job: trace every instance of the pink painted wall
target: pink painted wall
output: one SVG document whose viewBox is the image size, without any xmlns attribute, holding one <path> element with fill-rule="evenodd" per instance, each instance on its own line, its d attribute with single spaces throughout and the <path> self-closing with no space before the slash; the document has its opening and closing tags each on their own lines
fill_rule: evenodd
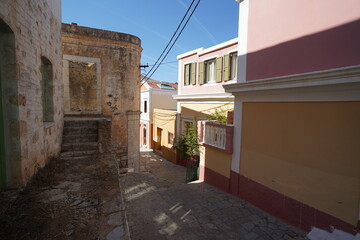
<svg viewBox="0 0 360 240">
<path fill-rule="evenodd" d="M 184 65 L 193 62 L 199 63 L 213 58 L 220 57 L 233 52 L 237 51 L 237 43 L 232 44 L 224 47 L 204 54 L 203 55 L 201 50 L 199 53 L 195 54 L 179 59 L 180 68 L 179 66 L 180 78 L 178 83 L 179 89 L 178 94 L 184 95 L 201 94 L 225 93 L 225 89 L 221 86 L 225 83 L 224 82 L 218 83 L 214 83 L 199 85 L 198 82 L 198 72 L 199 64 L 197 64 L 196 75 L 196 85 L 192 85 L 184 86 Z"/>
<path fill-rule="evenodd" d="M 347 0 L 343 1 L 331 0 L 305 0 L 299 1 L 277 0 L 251 0 L 249 4 L 248 35 L 247 76 L 247 80 L 253 80 L 329 69 L 356 65 L 360 64 L 360 0 Z"/>
</svg>

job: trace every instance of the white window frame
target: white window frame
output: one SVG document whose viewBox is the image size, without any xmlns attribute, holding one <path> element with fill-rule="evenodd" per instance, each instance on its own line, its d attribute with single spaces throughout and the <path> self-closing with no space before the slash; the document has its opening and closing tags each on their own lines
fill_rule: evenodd
<svg viewBox="0 0 360 240">
<path fill-rule="evenodd" d="M 216 58 L 211 58 L 213 59 L 205 60 L 204 63 L 204 73 L 205 75 L 204 84 L 213 83 L 215 83 L 216 73 Z M 211 65 L 208 64 L 211 63 Z M 208 76 L 210 75 L 210 77 Z M 210 74 L 209 73 L 210 71 Z"/>
<path fill-rule="evenodd" d="M 94 58 L 82 56 L 68 55 L 63 55 L 63 72 L 64 94 L 64 108 L 65 114 L 72 114 L 76 115 L 87 114 L 100 114 L 102 113 L 101 102 L 102 97 L 101 94 L 101 62 L 100 58 Z M 96 64 L 97 78 L 97 110 L 95 111 L 85 111 L 79 112 L 70 110 L 70 104 L 69 73 L 69 61 L 83 62 L 88 63 L 92 63 Z"/>
<path fill-rule="evenodd" d="M 235 80 L 237 77 L 237 66 L 238 58 L 237 51 L 233 51 L 235 52 L 230 52 L 229 55 L 230 60 L 229 58 L 230 77 L 230 80 Z M 233 56 L 236 55 L 236 57 Z"/>
</svg>

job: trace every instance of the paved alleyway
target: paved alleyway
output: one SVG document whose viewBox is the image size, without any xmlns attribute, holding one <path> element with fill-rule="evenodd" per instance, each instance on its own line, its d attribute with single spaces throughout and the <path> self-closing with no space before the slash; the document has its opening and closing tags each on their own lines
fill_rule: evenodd
<svg viewBox="0 0 360 240">
<path fill-rule="evenodd" d="M 277 220 L 256 208 L 233 196 L 204 183 L 197 183 L 185 184 L 185 168 L 173 164 L 150 152 L 141 152 L 141 173 L 128 173 L 126 177 L 121 179 L 122 185 L 125 192 L 125 204 L 131 239 L 182 239 L 186 240 L 197 239 L 252 239 L 256 240 L 267 239 L 305 239 L 304 233 Z"/>
</svg>

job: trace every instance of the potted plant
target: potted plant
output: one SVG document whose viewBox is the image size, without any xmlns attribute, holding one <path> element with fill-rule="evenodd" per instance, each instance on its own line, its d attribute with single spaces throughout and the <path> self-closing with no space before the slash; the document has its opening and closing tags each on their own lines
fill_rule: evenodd
<svg viewBox="0 0 360 240">
<path fill-rule="evenodd" d="M 180 154 L 180 158 L 187 161 L 186 167 L 187 166 L 186 182 L 190 182 L 196 180 L 198 180 L 199 176 L 199 159 L 198 154 L 199 146 L 197 142 L 197 131 L 196 126 L 191 125 L 186 128 L 186 133 L 180 135 L 175 141 L 173 148 Z"/>
</svg>

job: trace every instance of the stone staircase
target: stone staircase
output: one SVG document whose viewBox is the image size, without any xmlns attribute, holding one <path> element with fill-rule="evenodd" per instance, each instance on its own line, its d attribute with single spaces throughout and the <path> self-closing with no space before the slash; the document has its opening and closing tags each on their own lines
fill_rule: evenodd
<svg viewBox="0 0 360 240">
<path fill-rule="evenodd" d="M 65 118 L 64 122 L 63 137 L 62 150 L 61 154 L 61 158 L 66 160 L 71 159 L 75 160 L 84 159 L 88 158 L 98 153 L 98 138 L 99 140 L 98 131 L 98 120 L 94 119 L 72 118 Z"/>
<path fill-rule="evenodd" d="M 360 233 L 358 233 L 355 235 L 336 229 L 334 229 L 330 232 L 314 227 L 307 235 L 307 239 L 312 240 L 360 240 Z"/>
</svg>

